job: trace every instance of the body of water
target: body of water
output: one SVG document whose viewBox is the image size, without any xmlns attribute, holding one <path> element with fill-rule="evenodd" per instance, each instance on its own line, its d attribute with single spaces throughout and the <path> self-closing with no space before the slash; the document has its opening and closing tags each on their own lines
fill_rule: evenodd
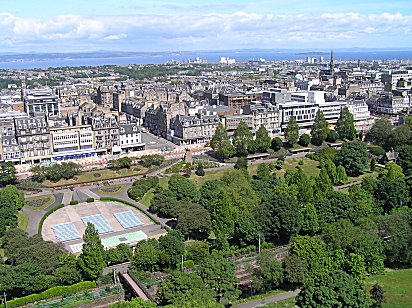
<svg viewBox="0 0 412 308">
<path fill-rule="evenodd" d="M 293 51 L 283 51 L 279 52 L 273 51 L 265 51 L 235 51 L 203 52 L 191 52 L 155 55 L 148 54 L 142 55 L 137 55 L 129 57 L 113 56 L 93 58 L 81 58 L 29 59 L 29 57 L 16 61 L 10 61 L 0 60 L 0 69 L 26 69 L 56 67 L 85 66 L 119 65 L 138 64 L 162 64 L 168 61 L 173 60 L 184 61 L 190 59 L 195 59 L 198 57 L 203 60 L 207 60 L 210 63 L 219 62 L 221 57 L 227 57 L 236 59 L 239 62 L 262 58 L 268 61 L 295 60 L 303 60 L 310 56 L 319 58 L 320 54 L 304 54 Z M 407 60 L 412 59 L 412 50 L 405 50 L 401 51 L 350 51 L 343 52 L 338 51 L 334 52 L 334 60 Z M 328 61 L 330 56 L 326 53 L 321 55 Z"/>
</svg>

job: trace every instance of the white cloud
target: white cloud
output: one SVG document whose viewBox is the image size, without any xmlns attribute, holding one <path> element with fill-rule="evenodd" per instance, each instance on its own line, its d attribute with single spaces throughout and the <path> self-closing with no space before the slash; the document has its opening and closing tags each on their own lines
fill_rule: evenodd
<svg viewBox="0 0 412 308">
<path fill-rule="evenodd" d="M 412 15 L 382 13 L 365 15 L 356 13 L 325 13 L 318 16 L 300 14 L 294 15 L 278 15 L 272 12 L 265 14 L 237 12 L 231 14 L 216 13 L 203 15 L 149 15 L 103 16 L 62 15 L 47 19 L 27 19 L 18 17 L 8 13 L 0 13 L 0 46 L 17 49 L 28 48 L 39 50 L 58 50 L 69 46 L 73 48 L 84 46 L 88 48 L 111 48 L 111 41 L 116 41 L 115 49 L 154 50 L 163 50 L 204 49 L 258 47 L 265 48 L 288 47 L 350 47 L 354 46 L 377 47 L 376 44 L 382 44 L 382 47 L 403 47 L 411 38 Z"/>
</svg>

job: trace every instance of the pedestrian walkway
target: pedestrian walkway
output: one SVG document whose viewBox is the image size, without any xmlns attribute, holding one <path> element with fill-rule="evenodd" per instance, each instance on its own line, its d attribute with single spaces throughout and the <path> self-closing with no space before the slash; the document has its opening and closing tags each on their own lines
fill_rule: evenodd
<svg viewBox="0 0 412 308">
<path fill-rule="evenodd" d="M 277 302 L 288 299 L 294 297 L 295 297 L 299 294 L 300 290 L 294 290 L 296 291 L 291 291 L 283 293 L 273 296 L 262 299 L 256 300 L 241 304 L 238 305 L 234 305 L 233 308 L 247 308 L 264 307 L 265 305 Z"/>
</svg>

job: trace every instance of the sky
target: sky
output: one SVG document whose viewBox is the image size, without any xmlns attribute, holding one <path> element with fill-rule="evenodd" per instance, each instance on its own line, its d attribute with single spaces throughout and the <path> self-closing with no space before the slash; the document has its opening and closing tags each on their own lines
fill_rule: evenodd
<svg viewBox="0 0 412 308">
<path fill-rule="evenodd" d="M 84 52 L 105 50 L 112 51 L 178 51 L 245 49 L 260 48 L 265 49 L 280 48 L 294 49 L 353 48 L 412 48 L 412 0 L 316 0 L 202 0 L 165 1 L 161 0 L 35 0 L 0 0 L 0 52 Z"/>
</svg>

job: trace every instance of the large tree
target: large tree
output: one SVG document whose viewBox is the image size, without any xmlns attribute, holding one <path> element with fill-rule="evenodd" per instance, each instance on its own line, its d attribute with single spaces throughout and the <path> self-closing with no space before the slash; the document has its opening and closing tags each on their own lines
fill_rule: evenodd
<svg viewBox="0 0 412 308">
<path fill-rule="evenodd" d="M 353 140 L 356 136 L 356 130 L 354 124 L 354 119 L 353 114 L 349 111 L 348 107 L 345 107 L 341 110 L 340 115 L 335 127 L 336 131 L 339 135 L 340 139 L 344 139 Z"/>
<path fill-rule="evenodd" d="M 95 280 L 102 276 L 103 272 L 103 268 L 106 266 L 105 257 L 105 253 L 104 248 L 102 244 L 97 230 L 92 223 L 88 223 L 83 237 L 84 242 L 82 248 L 82 252 L 78 259 L 80 267 L 84 274 L 87 279 Z"/>
<path fill-rule="evenodd" d="M 271 139 L 265 127 L 262 124 L 256 133 L 256 137 L 254 142 L 255 144 L 255 148 L 256 152 L 263 153 L 267 151 L 267 149 L 269 149 L 271 145 Z"/>
<path fill-rule="evenodd" d="M 1 162 L 0 165 L 0 186 L 5 186 L 9 184 L 13 184 L 15 182 L 16 178 L 16 171 L 13 163 L 11 162 Z"/>
<path fill-rule="evenodd" d="M 351 176 L 356 176 L 362 173 L 366 169 L 367 165 L 367 148 L 365 143 L 361 142 L 352 142 L 348 143 L 343 143 L 341 150 L 337 154 L 335 158 L 335 163 L 337 166 L 342 165 L 345 169 L 347 174 Z"/>
<path fill-rule="evenodd" d="M 287 143 L 292 147 L 296 144 L 299 138 L 299 127 L 296 120 L 296 117 L 292 116 L 291 116 L 289 120 L 288 124 L 284 132 L 284 136 Z"/>
<path fill-rule="evenodd" d="M 276 252 L 262 252 L 257 258 L 257 262 L 258 266 L 255 272 L 255 276 L 253 282 L 255 286 L 262 290 L 269 290 L 278 287 L 283 281 L 283 271 L 281 262 L 278 260 Z"/>
<path fill-rule="evenodd" d="M 342 271 L 335 271 L 330 273 L 320 273 L 314 277 L 307 279 L 302 287 L 300 292 L 296 298 L 296 305 L 303 308 L 316 307 L 370 307 L 370 301 L 364 289 L 363 283 L 356 280 L 348 274 Z"/>
<path fill-rule="evenodd" d="M 320 145 L 325 141 L 329 131 L 328 124 L 325 117 L 324 116 L 323 112 L 319 109 L 315 117 L 311 132 L 312 139 L 312 143 L 315 145 Z"/>
<path fill-rule="evenodd" d="M 399 155 L 398 155 L 396 163 L 402 168 L 405 175 L 408 176 L 412 175 L 412 146 L 410 145 L 404 145 L 400 147 L 399 146 L 398 151 Z"/>
<path fill-rule="evenodd" d="M 197 188 L 193 182 L 181 175 L 173 175 L 169 181 L 169 189 L 177 200 L 182 203 L 197 203 L 200 197 L 200 194 Z"/>
<path fill-rule="evenodd" d="M 186 238 L 200 240 L 207 239 L 211 230 L 212 225 L 211 220 L 210 214 L 205 208 L 197 204 L 181 205 L 177 210 L 177 224 L 176 229 L 180 231 Z"/>
<path fill-rule="evenodd" d="M 165 268 L 175 268 L 180 261 L 181 257 L 184 253 L 184 236 L 179 231 L 173 230 L 164 235 L 159 238 L 160 260 L 161 265 Z"/>
<path fill-rule="evenodd" d="M 133 256 L 132 260 L 131 265 L 132 270 L 137 271 L 148 271 L 152 272 L 159 269 L 160 249 L 157 240 L 153 239 L 149 239 L 146 241 L 141 241 L 137 243 Z"/>
<path fill-rule="evenodd" d="M 242 121 L 241 120 L 238 126 L 235 130 L 233 134 L 233 144 L 235 148 L 237 156 L 245 156 L 249 153 L 249 149 L 252 145 L 253 141 L 253 136 L 246 122 Z"/>
<path fill-rule="evenodd" d="M 368 134 L 368 139 L 370 139 L 373 143 L 384 147 L 388 150 L 388 141 L 392 133 L 393 127 L 392 129 L 392 124 L 389 120 L 385 119 L 379 119 L 375 121 Z"/>
<path fill-rule="evenodd" d="M 211 146 L 215 152 L 218 158 L 222 160 L 226 159 L 230 157 L 234 154 L 234 148 L 232 144 L 225 128 L 222 123 L 219 123 L 214 135 L 211 140 Z"/>
</svg>

